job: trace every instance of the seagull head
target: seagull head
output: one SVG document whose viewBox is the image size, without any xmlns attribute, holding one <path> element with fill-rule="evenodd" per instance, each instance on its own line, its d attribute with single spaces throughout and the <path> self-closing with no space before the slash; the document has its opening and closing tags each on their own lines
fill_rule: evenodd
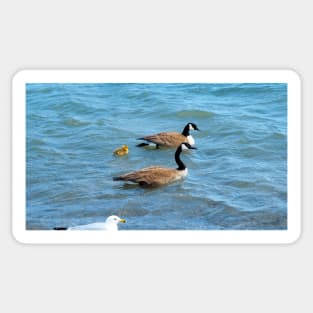
<svg viewBox="0 0 313 313">
<path fill-rule="evenodd" d="M 106 223 L 118 224 L 119 223 L 126 223 L 126 220 L 119 217 L 115 215 L 111 215 L 113 216 L 109 216 L 106 220 Z"/>
</svg>

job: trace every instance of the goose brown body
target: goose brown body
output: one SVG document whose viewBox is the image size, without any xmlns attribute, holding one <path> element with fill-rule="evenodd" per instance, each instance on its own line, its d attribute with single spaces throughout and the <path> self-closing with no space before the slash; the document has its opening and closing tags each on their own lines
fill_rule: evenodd
<svg viewBox="0 0 313 313">
<path fill-rule="evenodd" d="M 152 167 L 147 167 L 140 170 L 128 173 L 114 178 L 114 180 L 118 180 L 129 181 L 135 183 L 137 183 L 142 186 L 157 186 L 164 185 L 177 180 L 185 176 L 187 171 L 186 170 L 180 170 L 158 166 L 150 166 Z"/>
<path fill-rule="evenodd" d="M 188 141 L 187 139 L 188 138 L 183 135 L 177 132 L 162 132 L 160 133 L 146 136 L 142 138 L 144 140 L 153 143 L 157 145 L 168 147 L 177 147 L 182 143 Z"/>
<path fill-rule="evenodd" d="M 173 132 L 163 132 L 151 135 L 146 136 L 138 139 L 139 140 L 143 140 L 157 145 L 158 148 L 158 146 L 176 148 L 181 144 L 185 142 L 189 143 L 190 145 L 194 145 L 194 142 L 195 144 L 193 137 L 189 134 L 190 130 L 199 130 L 197 126 L 193 123 L 188 123 L 184 128 L 182 132 L 183 133 Z M 143 146 L 146 144 L 140 144 L 137 146 Z"/>
</svg>

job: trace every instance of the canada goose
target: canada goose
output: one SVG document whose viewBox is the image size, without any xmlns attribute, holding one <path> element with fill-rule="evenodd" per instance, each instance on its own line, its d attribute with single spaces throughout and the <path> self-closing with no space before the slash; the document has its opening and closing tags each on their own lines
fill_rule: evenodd
<svg viewBox="0 0 313 313">
<path fill-rule="evenodd" d="M 180 155 L 183 149 L 183 148 L 188 149 L 197 149 L 188 143 L 180 144 L 175 153 L 175 160 L 179 168 L 167 168 L 159 166 L 153 166 L 145 168 L 122 175 L 117 177 L 113 177 L 113 181 L 129 181 L 137 183 L 141 186 L 145 187 L 152 186 L 158 186 L 170 183 L 180 179 L 187 175 L 188 171 L 184 163 L 180 160 Z"/>
<path fill-rule="evenodd" d="M 118 229 L 118 223 L 125 223 L 126 221 L 125 219 L 121 219 L 121 218 L 115 215 L 113 215 L 108 217 L 104 223 L 93 223 L 84 225 L 80 225 L 71 227 L 55 227 L 54 230 L 94 230 L 113 231 L 117 231 Z"/>
<path fill-rule="evenodd" d="M 136 139 L 138 140 L 142 140 L 155 144 L 157 149 L 161 146 L 166 147 L 178 147 L 181 143 L 186 142 L 187 142 L 191 145 L 195 145 L 195 141 L 194 139 L 190 134 L 190 130 L 197 130 L 199 131 L 198 127 L 193 123 L 188 123 L 184 128 L 182 132 L 183 133 L 173 132 L 163 132 L 156 134 L 150 135 L 140 138 Z M 141 143 L 136 146 L 141 147 L 149 145 L 149 143 Z"/>
</svg>

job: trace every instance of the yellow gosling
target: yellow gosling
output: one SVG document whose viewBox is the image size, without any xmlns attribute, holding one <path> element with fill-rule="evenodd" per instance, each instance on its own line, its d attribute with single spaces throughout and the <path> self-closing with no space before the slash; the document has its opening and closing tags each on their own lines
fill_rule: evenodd
<svg viewBox="0 0 313 313">
<path fill-rule="evenodd" d="M 127 145 L 123 145 L 122 147 L 116 149 L 116 151 L 115 149 L 113 153 L 118 156 L 122 156 L 128 154 L 129 150 L 129 149 Z"/>
</svg>

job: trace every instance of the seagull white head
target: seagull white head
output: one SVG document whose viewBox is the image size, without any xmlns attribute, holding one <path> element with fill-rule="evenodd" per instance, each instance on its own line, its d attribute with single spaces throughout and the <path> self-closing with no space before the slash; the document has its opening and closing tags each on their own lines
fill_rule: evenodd
<svg viewBox="0 0 313 313">
<path fill-rule="evenodd" d="M 118 229 L 118 223 L 125 223 L 126 221 L 126 220 L 119 217 L 115 215 L 112 215 L 107 218 L 105 222 L 105 226 L 106 230 L 113 231 L 119 230 Z"/>
<path fill-rule="evenodd" d="M 109 223 L 107 224 L 112 223 L 112 224 L 125 223 L 126 221 L 126 220 L 119 217 L 115 215 L 113 215 L 109 216 L 106 220 L 106 223 Z"/>
</svg>

